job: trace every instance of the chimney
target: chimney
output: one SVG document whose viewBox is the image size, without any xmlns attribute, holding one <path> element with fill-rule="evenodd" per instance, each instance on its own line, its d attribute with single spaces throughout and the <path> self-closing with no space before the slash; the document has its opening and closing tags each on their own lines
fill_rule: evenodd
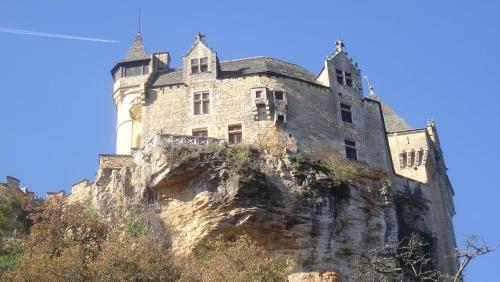
<svg viewBox="0 0 500 282">
<path fill-rule="evenodd" d="M 153 56 L 153 70 L 156 71 L 165 71 L 169 69 L 170 57 L 170 56 L 168 52 L 161 52 L 157 53 L 154 53 Z"/>
</svg>

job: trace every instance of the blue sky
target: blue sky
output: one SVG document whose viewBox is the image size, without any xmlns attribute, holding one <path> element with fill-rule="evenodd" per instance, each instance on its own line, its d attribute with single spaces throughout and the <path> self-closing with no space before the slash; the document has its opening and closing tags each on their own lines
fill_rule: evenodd
<svg viewBox="0 0 500 282">
<path fill-rule="evenodd" d="M 262 55 L 271 56 L 301 65 L 314 73 L 318 73 L 326 56 L 333 50 L 335 39 L 345 39 L 346 49 L 373 83 L 379 95 L 410 122 L 415 127 L 424 127 L 428 118 L 436 119 L 451 181 L 455 190 L 456 217 L 454 222 L 459 245 L 467 234 L 476 233 L 492 243 L 500 241 L 500 188 L 497 181 L 500 159 L 499 106 L 500 22 L 500 1 L 272 1 L 187 1 L 180 4 L 173 1 L 45 1 L 1 0 L 0 5 L 0 28 L 12 28 L 115 40 L 119 43 L 101 43 L 0 33 L 0 93 L 1 97 L 0 176 L 11 175 L 22 180 L 22 184 L 42 195 L 47 191 L 69 189 L 71 184 L 83 178 L 94 179 L 99 153 L 113 153 L 115 141 L 115 110 L 111 99 L 112 81 L 109 71 L 124 55 L 137 30 L 137 8 L 142 7 L 142 32 L 148 52 L 168 50 L 174 66 L 179 66 L 182 56 L 191 46 L 195 32 L 201 31 L 222 60 Z M 497 281 L 500 276 L 500 251 L 473 261 L 467 273 L 468 281 Z"/>
</svg>

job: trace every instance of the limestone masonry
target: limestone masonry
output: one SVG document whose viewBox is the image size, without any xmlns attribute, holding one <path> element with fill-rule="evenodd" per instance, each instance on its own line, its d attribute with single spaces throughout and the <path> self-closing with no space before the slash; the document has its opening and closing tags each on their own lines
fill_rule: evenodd
<svg viewBox="0 0 500 282">
<path fill-rule="evenodd" d="M 220 62 L 217 53 L 206 44 L 203 35 L 197 33 L 194 44 L 184 56 L 182 66 L 175 68 L 170 65 L 170 56 L 168 52 L 147 54 L 141 36 L 138 32 L 125 58 L 112 69 L 114 81 L 113 97 L 117 111 L 117 154 L 130 154 L 161 134 L 186 137 L 185 142 L 209 142 L 216 138 L 232 144 L 239 143 L 256 145 L 270 150 L 280 148 L 302 152 L 320 157 L 332 156 L 386 171 L 389 176 L 392 188 L 402 193 L 416 192 L 421 193 L 432 209 L 433 232 L 436 236 L 441 270 L 451 273 L 455 271 L 456 261 L 451 255 L 455 246 L 452 218 L 455 213 L 453 202 L 453 190 L 447 175 L 443 156 L 435 123 L 431 120 L 426 127 L 414 129 L 382 100 L 369 83 L 369 95 L 364 97 L 360 70 L 346 54 L 343 41 L 337 41 L 335 50 L 327 56 L 322 71 L 316 76 L 300 66 L 269 57 L 256 57 Z M 191 139 L 187 136 L 200 137 Z"/>
<path fill-rule="evenodd" d="M 344 43 L 338 40 L 334 51 L 327 56 L 319 74 L 315 75 L 300 66 L 269 57 L 254 57 L 221 62 L 216 52 L 208 46 L 201 34 L 196 35 L 194 44 L 184 56 L 180 67 L 172 67 L 169 52 L 147 53 L 140 33 L 138 33 L 124 58 L 111 71 L 114 82 L 112 97 L 117 110 L 116 141 L 116 155 L 100 155 L 99 168 L 94 184 L 85 180 L 74 184 L 70 200 L 81 201 L 90 194 L 98 209 L 109 212 L 110 207 L 127 201 L 127 195 L 140 194 L 142 198 L 151 188 L 160 195 L 161 216 L 172 234 L 173 250 L 186 250 L 213 233 L 236 234 L 238 230 L 245 230 L 271 249 L 291 252 L 302 263 L 296 272 L 298 280 L 312 280 L 314 270 L 320 276 L 331 270 L 345 278 L 362 258 L 364 251 L 398 239 L 410 232 L 418 232 L 431 239 L 435 266 L 444 273 L 455 274 L 458 263 L 453 256 L 456 244 L 452 220 L 454 214 L 453 189 L 450 183 L 435 123 L 430 120 L 425 127 L 413 128 L 376 94 L 372 85 L 368 83 L 368 95 L 364 96 L 361 71 L 344 50 Z M 266 176 L 267 186 L 252 186 L 238 177 L 218 154 L 207 158 L 205 153 L 182 165 L 174 164 L 170 147 L 177 144 L 195 147 L 216 144 L 230 147 L 234 144 L 249 145 L 262 151 L 261 167 Z M 376 172 L 354 179 L 350 185 L 352 199 L 346 200 L 313 189 L 330 185 L 323 174 L 310 170 L 299 172 L 290 161 L 301 153 L 317 160 L 327 160 Z M 305 191 L 314 191 L 312 198 L 304 200 Z"/>
</svg>

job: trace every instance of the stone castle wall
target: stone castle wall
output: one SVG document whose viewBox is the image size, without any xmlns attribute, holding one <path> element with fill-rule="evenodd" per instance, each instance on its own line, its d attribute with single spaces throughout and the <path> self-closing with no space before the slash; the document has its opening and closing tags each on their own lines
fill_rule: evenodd
<svg viewBox="0 0 500 282">
<path fill-rule="evenodd" d="M 358 152 L 358 160 L 379 168 L 387 168 L 387 146 L 385 142 L 385 133 L 378 103 L 368 99 L 362 99 L 347 92 L 341 96 L 341 90 L 335 90 L 288 78 L 260 75 L 239 78 L 221 79 L 215 81 L 194 83 L 190 85 L 173 85 L 148 89 L 145 105 L 143 109 L 143 140 L 147 140 L 158 133 L 191 135 L 195 129 L 207 129 L 210 137 L 228 139 L 228 126 L 241 123 L 243 134 L 243 143 L 259 145 L 280 144 L 291 140 L 295 141 L 299 149 L 323 157 L 327 154 L 336 157 L 345 158 L 344 139 L 356 140 Z M 268 110 L 267 121 L 256 120 L 255 102 L 251 90 L 256 88 L 265 88 L 272 100 L 272 92 L 277 90 L 285 93 L 287 101 L 286 123 L 279 121 L 275 123 L 272 109 Z M 210 91 L 210 113 L 206 115 L 193 115 L 193 93 L 206 90 Z M 353 123 L 342 122 L 340 116 L 340 101 L 352 105 Z"/>
</svg>

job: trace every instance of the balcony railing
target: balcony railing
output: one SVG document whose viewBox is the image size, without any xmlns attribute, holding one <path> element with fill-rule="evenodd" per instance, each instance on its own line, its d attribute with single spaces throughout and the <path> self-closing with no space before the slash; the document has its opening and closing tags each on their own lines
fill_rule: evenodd
<svg viewBox="0 0 500 282">
<path fill-rule="evenodd" d="M 204 146 L 212 144 L 222 145 L 226 144 L 226 140 L 222 139 L 215 138 L 209 137 L 203 137 L 183 135 L 167 134 L 157 134 L 147 141 L 142 147 L 143 150 L 147 150 L 154 147 L 160 147 L 169 144 L 189 145 L 196 146 Z"/>
</svg>

